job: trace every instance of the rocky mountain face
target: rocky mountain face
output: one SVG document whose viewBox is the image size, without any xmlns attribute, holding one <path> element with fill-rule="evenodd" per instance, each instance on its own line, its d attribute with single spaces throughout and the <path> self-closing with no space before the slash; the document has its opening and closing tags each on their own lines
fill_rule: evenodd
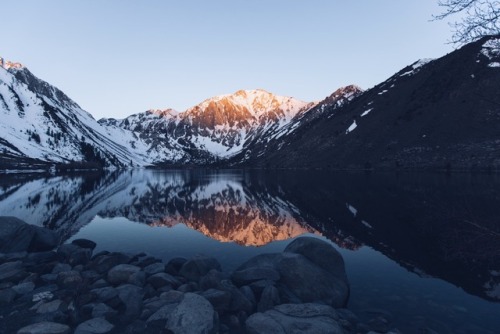
<svg viewBox="0 0 500 334">
<path fill-rule="evenodd" d="M 19 63 L 13 63 L 0 59 L 0 116 L 2 120 L 0 124 L 0 167 L 5 168 L 23 169 L 58 164 L 84 163 L 84 167 L 121 167 L 142 164 L 144 157 L 132 153 L 123 145 L 116 140 L 109 137 L 104 130 L 90 114 L 83 110 L 60 90 L 37 78 L 29 70 Z"/>
<path fill-rule="evenodd" d="M 500 96 L 497 91 L 500 84 L 500 36 L 490 36 L 465 46 L 439 59 L 419 61 L 403 69 L 384 82 L 359 95 L 340 107 L 333 106 L 325 107 L 328 117 L 316 117 L 297 129 L 281 141 L 270 142 L 266 154 L 243 161 L 233 161 L 237 165 L 248 165 L 258 167 L 299 168 L 370 169 L 397 169 L 500 170 L 499 138 L 500 128 Z"/>
<path fill-rule="evenodd" d="M 500 36 L 490 36 L 465 46 L 439 59 L 417 61 L 368 91 L 362 91 L 358 86 L 349 86 L 339 89 L 319 103 L 306 103 L 290 97 L 278 96 L 262 90 L 241 90 L 232 94 L 213 97 L 181 113 L 171 110 L 151 110 L 121 119 L 102 119 L 98 122 L 58 89 L 37 78 L 23 65 L 0 60 L 0 114 L 3 118 L 0 127 L 0 168 L 32 168 L 49 164 L 69 164 L 77 162 L 96 167 L 158 166 L 163 167 L 201 166 L 275 168 L 387 169 L 499 170 L 500 166 L 499 144 L 500 120 L 500 102 L 497 88 L 500 83 Z"/>
<path fill-rule="evenodd" d="M 98 122 L 107 128 L 111 135 L 115 132 L 130 132 L 148 145 L 148 155 L 153 156 L 153 163 L 166 165 L 176 164 L 205 165 L 215 163 L 245 151 L 248 146 L 252 142 L 272 137 L 299 116 L 307 112 L 316 104 L 303 102 L 290 97 L 277 96 L 263 90 L 241 90 L 229 95 L 217 96 L 206 100 L 182 113 L 178 113 L 172 110 L 154 111 L 148 111 L 130 116 L 122 120 L 110 119 L 102 119 Z"/>
</svg>

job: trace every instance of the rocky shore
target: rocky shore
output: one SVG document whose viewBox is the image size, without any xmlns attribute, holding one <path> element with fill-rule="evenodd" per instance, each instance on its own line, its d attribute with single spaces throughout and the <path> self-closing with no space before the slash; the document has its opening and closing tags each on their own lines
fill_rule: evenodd
<svg viewBox="0 0 500 334">
<path fill-rule="evenodd" d="M 96 246 L 93 241 L 81 239 L 60 246 L 57 234 L 49 230 L 32 226 L 12 217 L 0 217 L 0 334 L 25 334 L 156 333 L 248 333 L 252 334 L 309 333 L 398 333 L 383 316 L 362 324 L 355 314 L 345 308 L 349 297 L 349 285 L 341 255 L 330 245 L 316 238 L 301 237 L 291 242 L 282 253 L 264 254 L 252 258 L 230 273 L 224 272 L 217 259 L 200 255 L 191 259 L 175 258 L 166 263 L 145 254 L 128 254 L 113 252 L 92 253 Z"/>
</svg>

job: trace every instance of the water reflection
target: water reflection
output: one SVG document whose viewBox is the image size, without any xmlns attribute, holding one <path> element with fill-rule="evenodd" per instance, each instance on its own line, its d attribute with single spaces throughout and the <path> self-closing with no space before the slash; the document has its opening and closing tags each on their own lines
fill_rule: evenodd
<svg viewBox="0 0 500 334">
<path fill-rule="evenodd" d="M 43 178 L 2 177 L 0 185 L 0 214 L 15 216 L 31 223 L 60 231 L 66 240 L 97 217 L 104 219 L 121 217 L 151 226 L 166 226 L 173 229 L 180 224 L 221 242 L 229 242 L 249 246 L 263 246 L 273 241 L 289 239 L 305 233 L 322 235 L 344 249 L 355 250 L 368 246 L 422 277 L 439 277 L 487 300 L 500 300 L 500 180 L 494 176 L 396 175 L 335 174 L 318 172 L 291 172 L 269 173 L 186 171 L 141 171 Z M 148 242 L 138 235 L 138 241 Z"/>
</svg>

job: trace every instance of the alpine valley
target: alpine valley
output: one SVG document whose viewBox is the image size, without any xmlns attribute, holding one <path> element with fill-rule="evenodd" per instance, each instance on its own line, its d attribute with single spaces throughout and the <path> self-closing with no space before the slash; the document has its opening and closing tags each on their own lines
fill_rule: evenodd
<svg viewBox="0 0 500 334">
<path fill-rule="evenodd" d="M 395 169 L 500 170 L 500 93 L 500 36 L 489 36 L 467 45 L 439 59 L 418 61 L 406 67 L 382 83 L 365 91 L 354 85 L 341 88 L 320 102 L 304 102 L 291 97 L 278 96 L 263 90 L 241 90 L 231 94 L 212 97 L 183 112 L 171 110 L 150 110 L 121 119 L 95 119 L 61 91 L 35 76 L 23 65 L 0 59 L 0 170 L 26 170 L 56 168 L 117 168 L 202 166 L 225 167 L 365 169 Z"/>
</svg>

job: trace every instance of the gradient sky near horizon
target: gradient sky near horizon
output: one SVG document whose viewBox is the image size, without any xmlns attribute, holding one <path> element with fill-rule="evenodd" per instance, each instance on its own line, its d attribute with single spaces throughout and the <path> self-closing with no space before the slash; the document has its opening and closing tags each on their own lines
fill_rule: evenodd
<svg viewBox="0 0 500 334">
<path fill-rule="evenodd" d="M 240 89 L 261 88 L 279 95 L 293 96 L 305 101 L 321 100 L 341 86 L 356 84 L 366 89 L 378 84 L 405 66 L 419 59 L 440 57 L 453 50 L 453 46 L 447 43 L 451 37 L 451 30 L 447 23 L 431 21 L 432 15 L 441 12 L 436 0 L 340 0 L 336 1 L 320 0 L 197 0 L 170 1 L 156 0 L 138 1 L 126 0 L 15 0 L 2 5 L 0 55 L 8 60 L 21 62 L 37 76 L 61 89 L 97 119 L 104 117 L 120 118 L 149 109 L 173 108 L 182 111 L 212 96 L 234 92 Z"/>
</svg>

